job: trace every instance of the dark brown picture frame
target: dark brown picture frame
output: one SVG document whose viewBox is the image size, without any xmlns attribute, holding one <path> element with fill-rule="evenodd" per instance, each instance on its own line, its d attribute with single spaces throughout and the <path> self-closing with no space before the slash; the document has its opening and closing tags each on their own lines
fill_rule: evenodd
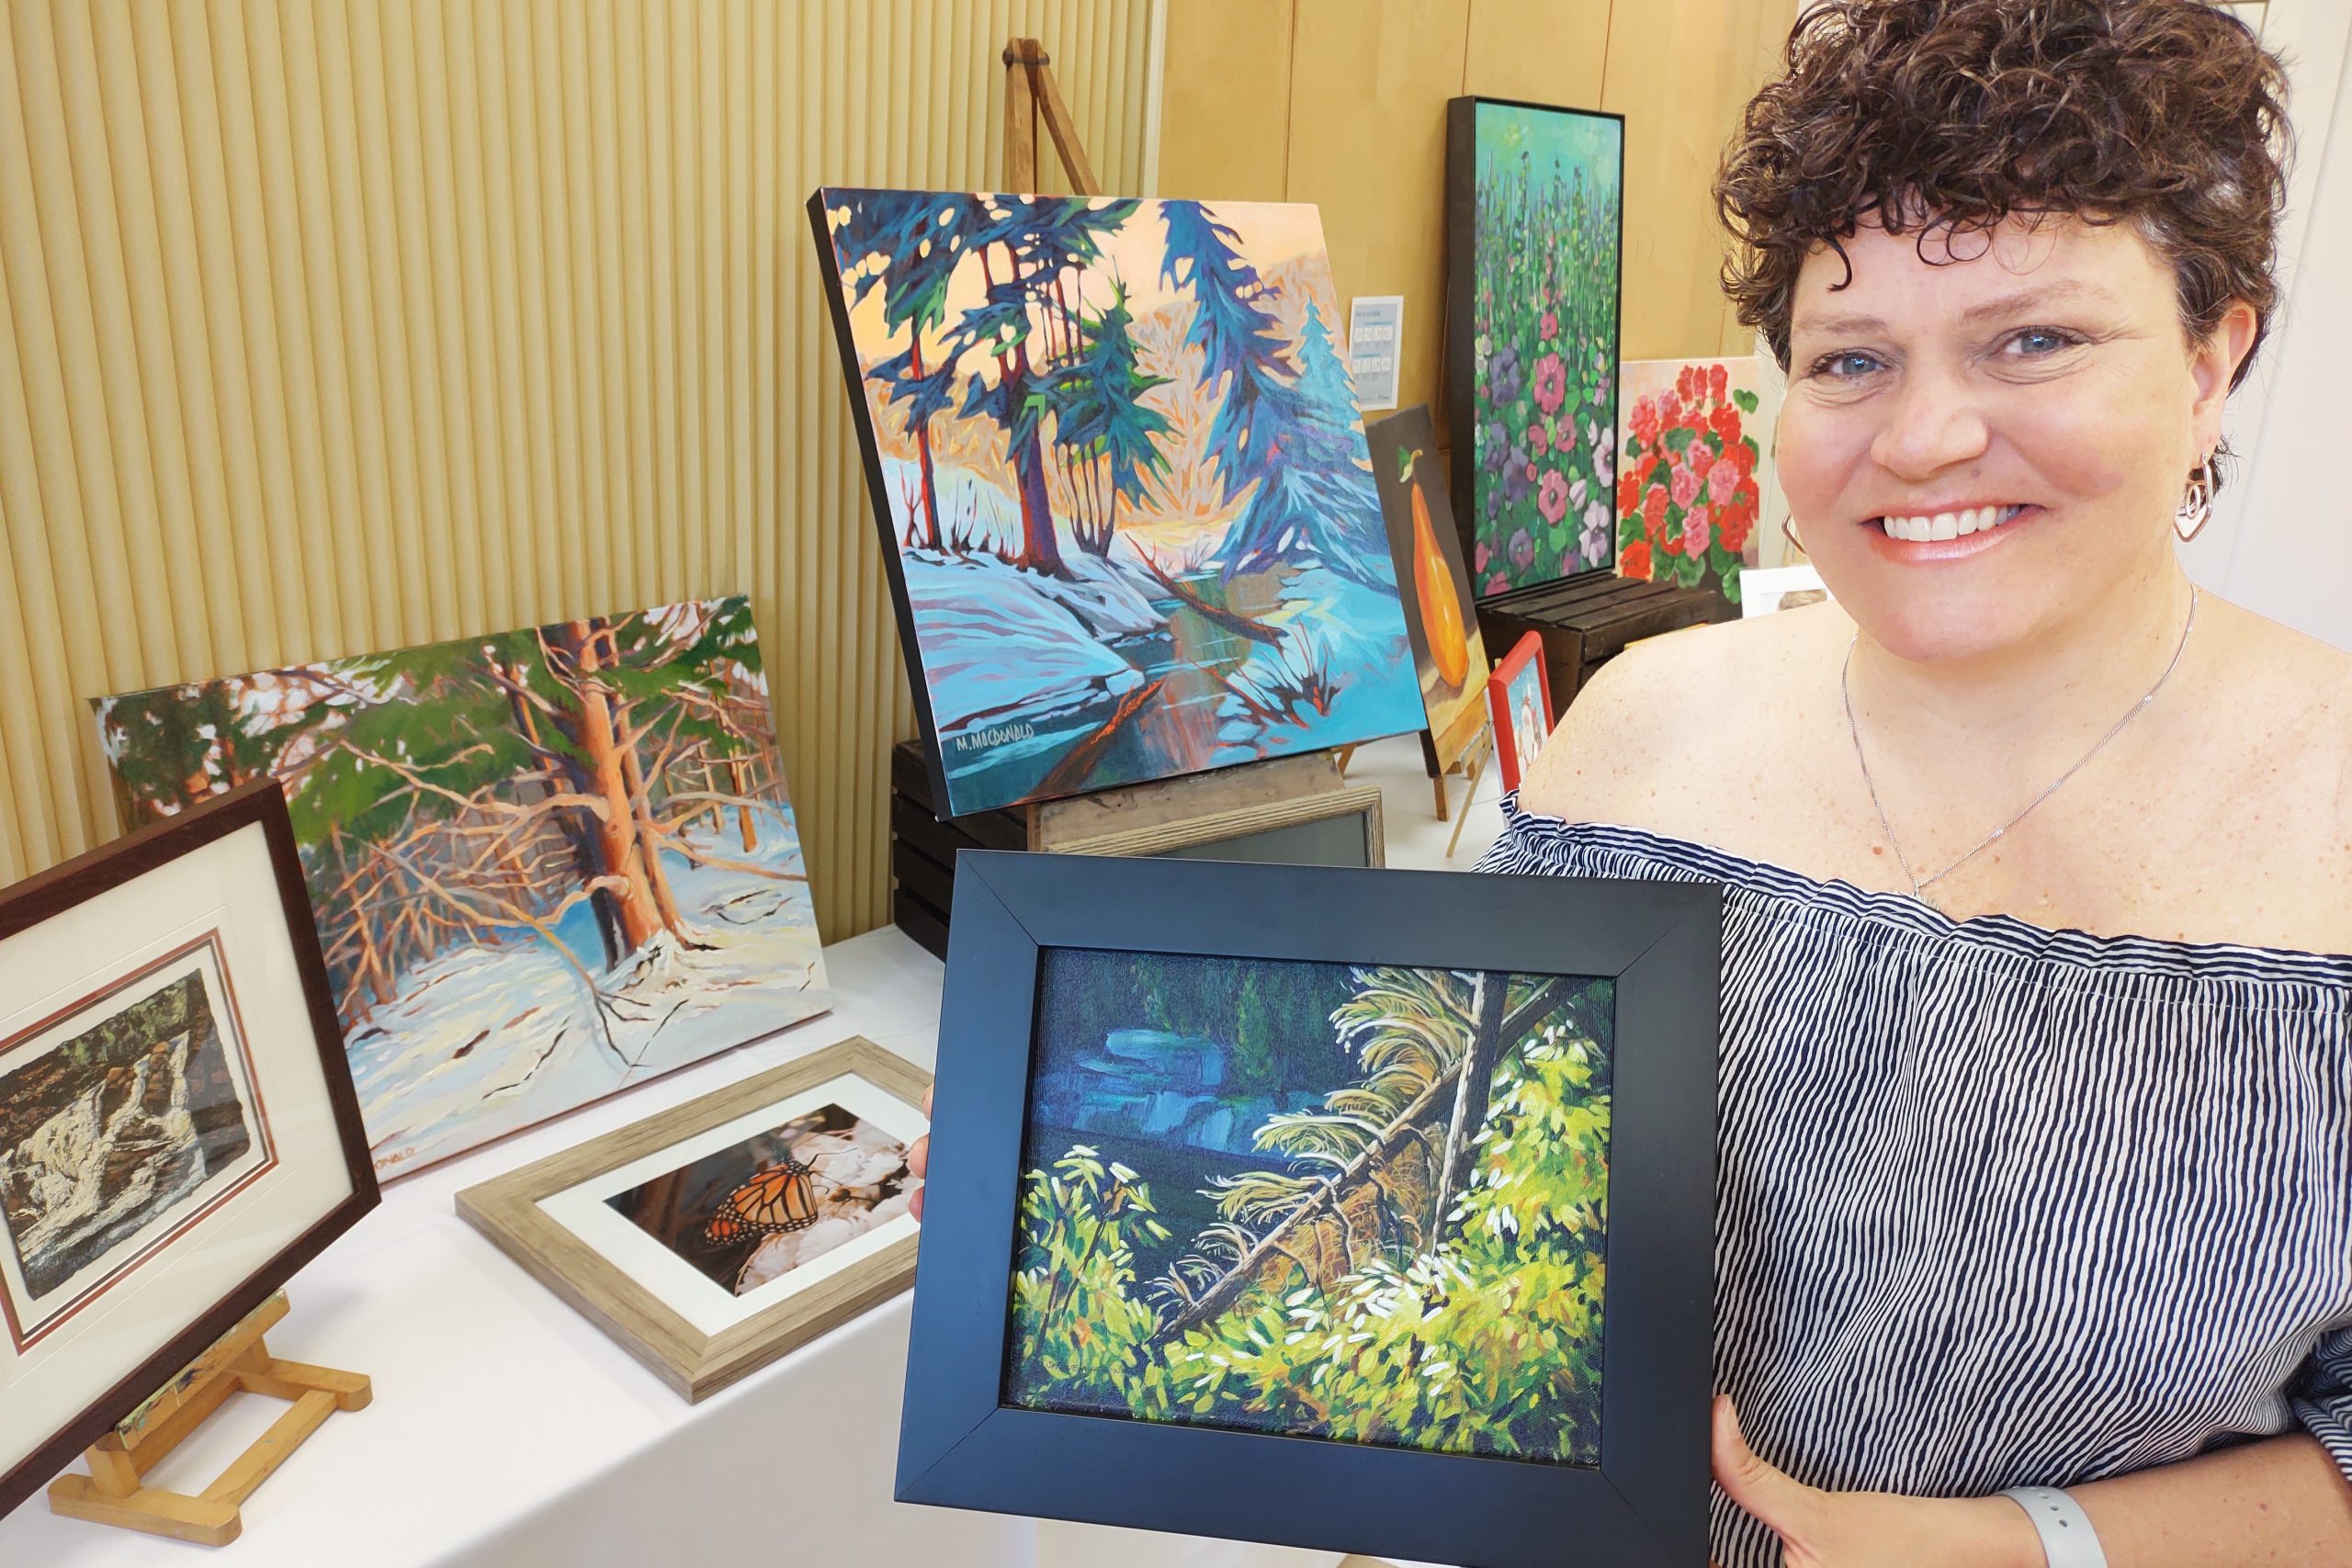
<svg viewBox="0 0 2352 1568">
<path fill-rule="evenodd" d="M 0 1474 L 0 1516 L 11 1511 L 253 1311 L 379 1201 L 379 1190 L 362 1126 L 283 792 L 276 780 L 260 780 L 51 868 L 0 893 L 0 943 L 251 826 L 260 825 L 268 847 L 296 967 L 322 1068 L 326 1091 L 351 1183 L 350 1194 L 311 1224 L 302 1234 L 38 1446 L 20 1463 Z"/>
</svg>

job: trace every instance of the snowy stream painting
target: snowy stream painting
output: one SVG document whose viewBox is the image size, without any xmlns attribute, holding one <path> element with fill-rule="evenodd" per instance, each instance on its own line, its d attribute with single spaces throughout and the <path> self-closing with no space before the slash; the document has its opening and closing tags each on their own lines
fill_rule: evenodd
<svg viewBox="0 0 2352 1568">
<path fill-rule="evenodd" d="M 270 1145 L 214 942 L 209 934 L 0 1045 L 0 1232 L 8 1250 L 5 1301 L 11 1339 L 19 1349 L 270 1164 Z"/>
<path fill-rule="evenodd" d="M 800 843 L 775 742 L 748 600 L 733 596 L 100 699 L 96 708 L 124 821 L 137 826 L 266 773 L 284 782 L 376 1168 L 387 1175 L 436 1160 L 827 1010 L 829 1001 Z"/>
<path fill-rule="evenodd" d="M 958 815 L 1417 730 L 1425 723 L 1363 431 L 1333 333 L 1340 310 L 1314 207 L 825 188 L 811 198 L 811 215 L 834 289 L 834 313 L 910 662 L 951 814 Z"/>
</svg>

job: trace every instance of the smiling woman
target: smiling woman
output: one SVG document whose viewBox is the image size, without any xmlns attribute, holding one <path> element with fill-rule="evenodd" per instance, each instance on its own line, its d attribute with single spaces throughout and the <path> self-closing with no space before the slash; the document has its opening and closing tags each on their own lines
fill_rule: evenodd
<svg viewBox="0 0 2352 1568">
<path fill-rule="evenodd" d="M 1720 881 L 1727 886 L 1717 1263 L 1717 1556 L 1723 1565 L 2042 1563 L 2045 1519 L 2055 1562 L 2170 1566 L 2352 1559 L 2352 659 L 2196 589 L 2176 559 L 2220 483 L 2222 410 L 2271 323 L 2285 129 L 2281 69 L 2225 11 L 2188 0 L 1828 0 L 1809 9 L 1724 160 L 1717 198 L 1737 244 L 1725 288 L 1789 373 L 1776 460 L 1795 525 L 1837 603 L 1650 640 L 1604 667 L 1540 755 L 1486 869 Z"/>
</svg>

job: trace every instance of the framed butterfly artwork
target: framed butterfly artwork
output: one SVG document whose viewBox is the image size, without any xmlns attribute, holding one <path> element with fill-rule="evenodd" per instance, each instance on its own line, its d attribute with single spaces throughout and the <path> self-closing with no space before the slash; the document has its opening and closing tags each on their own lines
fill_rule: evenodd
<svg viewBox="0 0 2352 1568">
<path fill-rule="evenodd" d="M 928 1128 L 920 1107 L 930 1076 L 871 1042 L 854 1037 L 458 1193 L 458 1213 L 570 1305 L 587 1316 L 691 1404 L 907 1288 L 913 1275 L 917 1229 L 909 1206 L 919 1183 L 908 1169 L 908 1149 Z"/>
</svg>

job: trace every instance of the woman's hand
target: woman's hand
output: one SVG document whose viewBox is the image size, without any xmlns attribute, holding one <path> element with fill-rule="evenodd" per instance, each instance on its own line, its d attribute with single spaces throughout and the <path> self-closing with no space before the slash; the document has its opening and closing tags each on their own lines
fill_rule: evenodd
<svg viewBox="0 0 2352 1568">
<path fill-rule="evenodd" d="M 911 1174 L 920 1180 L 925 1178 L 930 1137 L 927 1133 L 916 1140 L 908 1151 L 907 1162 Z M 924 1190 L 919 1187 L 910 1196 L 908 1212 L 920 1223 L 924 1204 Z M 926 1088 L 922 1103 L 922 1114 L 928 1123 L 932 1110 L 932 1090 Z"/>
<path fill-rule="evenodd" d="M 2037 1533 L 2023 1510 L 2007 1497 L 1967 1499 L 1915 1498 L 1886 1494 L 1830 1492 L 1804 1484 L 1753 1453 L 1743 1438 L 1730 1397 L 1717 1396 L 1713 1408 L 1713 1464 L 1715 1482 L 1733 1501 L 1780 1538 L 1787 1568 L 2041 1568 L 2045 1559 Z"/>
</svg>

